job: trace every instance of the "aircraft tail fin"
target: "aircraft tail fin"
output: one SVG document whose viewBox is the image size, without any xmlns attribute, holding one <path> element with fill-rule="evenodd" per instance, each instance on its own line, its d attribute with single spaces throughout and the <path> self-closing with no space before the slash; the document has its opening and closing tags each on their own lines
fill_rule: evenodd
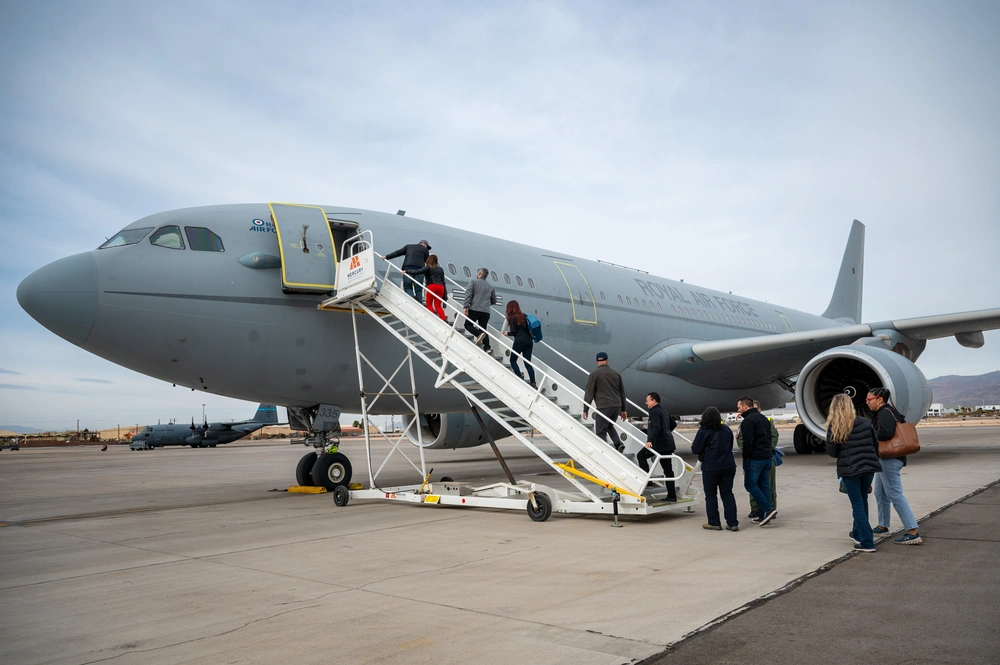
<svg viewBox="0 0 1000 665">
<path fill-rule="evenodd" d="M 259 406 L 251 422 L 270 424 L 278 424 L 277 409 L 276 405 L 261 403 Z"/>
<path fill-rule="evenodd" d="M 861 321 L 862 307 L 864 248 L 865 225 L 854 219 L 843 257 L 839 273 L 830 303 L 821 316 L 828 318 L 846 320 L 856 323 Z"/>
</svg>

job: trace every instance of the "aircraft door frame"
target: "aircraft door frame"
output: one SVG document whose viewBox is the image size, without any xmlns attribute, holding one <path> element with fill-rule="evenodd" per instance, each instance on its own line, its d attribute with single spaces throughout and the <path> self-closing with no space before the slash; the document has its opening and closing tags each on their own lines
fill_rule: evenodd
<svg viewBox="0 0 1000 665">
<path fill-rule="evenodd" d="M 558 261 L 553 262 L 563 278 L 569 292 L 572 306 L 573 322 L 585 325 L 598 325 L 598 318 L 596 304 L 591 287 L 579 267 L 574 264 Z"/>
<path fill-rule="evenodd" d="M 337 260 L 335 243 L 325 210 L 317 206 L 275 202 L 268 204 L 278 238 L 283 290 L 287 292 L 332 292 L 335 287 Z M 309 222 L 308 229 L 304 223 L 300 237 L 289 228 L 283 235 L 278 212 L 283 209 L 286 228 L 290 221 L 293 226 L 304 221 Z M 308 211 L 319 211 L 318 215 Z"/>
</svg>

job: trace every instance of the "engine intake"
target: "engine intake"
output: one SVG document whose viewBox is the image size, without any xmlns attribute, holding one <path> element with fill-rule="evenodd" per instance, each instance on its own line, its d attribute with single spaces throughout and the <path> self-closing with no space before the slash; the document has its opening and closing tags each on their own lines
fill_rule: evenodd
<svg viewBox="0 0 1000 665">
<path fill-rule="evenodd" d="M 833 396 L 843 393 L 851 397 L 860 417 L 871 418 L 872 414 L 865 400 L 868 391 L 879 386 L 890 390 L 892 403 L 909 422 L 916 423 L 924 416 L 932 400 L 932 392 L 926 379 L 916 365 L 897 353 L 875 346 L 852 345 L 833 348 L 814 357 L 801 371 L 795 389 L 797 408 L 802 421 L 811 433 L 824 439 L 826 435 L 826 421 Z"/>
<path fill-rule="evenodd" d="M 446 414 L 420 414 L 420 440 L 419 445 L 416 427 L 411 427 L 407 432 L 407 436 L 411 442 L 427 449 L 452 449 L 473 447 L 486 444 L 488 440 L 472 413 L 450 413 Z M 495 440 L 509 436 L 508 431 L 500 424 L 485 414 L 481 414 L 486 427 Z M 404 428 L 410 425 L 413 415 L 404 416 Z"/>
</svg>

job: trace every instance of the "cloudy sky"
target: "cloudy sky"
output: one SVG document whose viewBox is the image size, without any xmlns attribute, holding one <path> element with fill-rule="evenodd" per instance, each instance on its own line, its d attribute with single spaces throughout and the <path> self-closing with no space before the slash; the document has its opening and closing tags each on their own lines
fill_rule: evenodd
<svg viewBox="0 0 1000 665">
<path fill-rule="evenodd" d="M 648 270 L 656 274 L 818 313 L 827 306 L 852 218 L 867 223 L 865 319 L 880 320 L 1000 306 L 1000 46 L 1000 5 L 994 2 L 767 3 L 611 2 L 461 3 L 47 2 L 0 3 L 0 224 L 5 248 L 0 277 L 0 423 L 43 428 L 90 426 L 199 416 L 204 402 L 210 418 L 249 418 L 254 405 L 174 388 L 89 355 L 41 328 L 17 306 L 14 289 L 23 276 L 56 258 L 91 249 L 132 220 L 165 209 L 217 203 L 281 200 L 407 212 L 410 216 Z M 1000 370 L 1000 332 L 991 332 L 983 350 L 962 349 L 953 339 L 932 342 L 918 364 L 928 377 Z"/>
</svg>

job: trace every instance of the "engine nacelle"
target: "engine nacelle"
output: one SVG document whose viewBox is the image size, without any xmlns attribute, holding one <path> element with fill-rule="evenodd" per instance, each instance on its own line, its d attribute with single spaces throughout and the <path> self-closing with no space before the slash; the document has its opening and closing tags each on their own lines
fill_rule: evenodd
<svg viewBox="0 0 1000 665">
<path fill-rule="evenodd" d="M 425 449 L 452 449 L 472 447 L 487 444 L 488 440 L 472 413 L 450 413 L 446 414 L 420 414 L 420 442 Z M 481 414 L 485 425 L 495 440 L 509 436 L 509 432 L 500 424 L 485 414 Z M 415 425 L 407 431 L 407 436 L 412 443 L 419 444 Z M 404 428 L 410 425 L 413 415 L 404 416 Z"/>
<path fill-rule="evenodd" d="M 814 357 L 801 371 L 795 388 L 796 402 L 799 415 L 809 431 L 825 440 L 827 415 L 834 396 L 841 393 L 850 396 L 860 417 L 871 418 L 872 414 L 865 401 L 868 390 L 883 386 L 891 392 L 891 402 L 905 418 L 907 422 L 916 423 L 925 415 L 932 401 L 932 392 L 924 375 L 911 361 L 896 353 L 876 346 L 850 345 L 833 348 Z"/>
</svg>

